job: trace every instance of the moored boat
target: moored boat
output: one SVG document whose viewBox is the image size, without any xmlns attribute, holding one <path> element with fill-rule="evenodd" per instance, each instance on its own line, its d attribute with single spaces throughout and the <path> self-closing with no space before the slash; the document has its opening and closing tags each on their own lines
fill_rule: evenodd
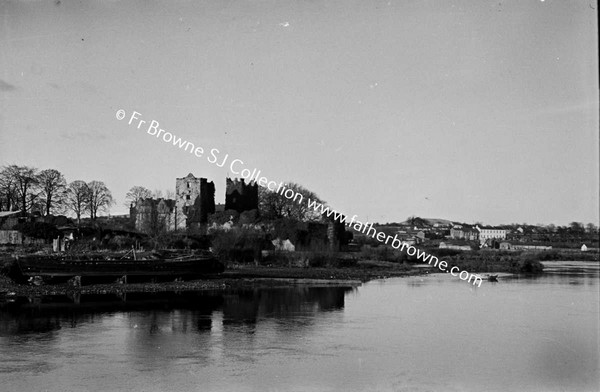
<svg viewBox="0 0 600 392">
<path fill-rule="evenodd" d="M 17 275 L 21 275 L 19 280 L 24 281 L 31 279 L 41 279 L 46 282 L 67 280 L 76 276 L 88 281 L 92 278 L 108 280 L 122 278 L 126 281 L 133 279 L 137 280 L 168 279 L 193 279 L 204 275 L 224 272 L 224 265 L 220 262 L 209 252 L 185 255 L 180 255 L 162 252 L 164 253 L 155 253 L 120 255 L 108 255 L 104 254 L 88 255 L 77 255 L 43 256 L 37 255 L 23 256 L 16 258 L 17 270 Z"/>
</svg>

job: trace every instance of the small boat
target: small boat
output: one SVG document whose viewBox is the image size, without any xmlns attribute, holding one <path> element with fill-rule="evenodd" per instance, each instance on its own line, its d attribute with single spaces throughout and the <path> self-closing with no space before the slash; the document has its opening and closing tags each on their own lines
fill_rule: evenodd
<svg viewBox="0 0 600 392">
<path fill-rule="evenodd" d="M 144 280 L 191 279 L 200 277 L 204 275 L 224 272 L 224 265 L 220 262 L 208 251 L 197 254 L 180 255 L 164 252 L 159 253 L 155 252 L 143 254 L 109 254 L 42 256 L 24 256 L 16 258 L 17 269 L 16 273 L 18 281 L 42 280 L 48 283 L 58 281 L 64 281 L 76 277 L 87 282 L 99 280 L 107 281 L 116 279 L 129 280 Z"/>
<path fill-rule="evenodd" d="M 488 281 L 491 282 L 498 282 L 498 274 L 494 275 L 488 275 Z"/>
</svg>

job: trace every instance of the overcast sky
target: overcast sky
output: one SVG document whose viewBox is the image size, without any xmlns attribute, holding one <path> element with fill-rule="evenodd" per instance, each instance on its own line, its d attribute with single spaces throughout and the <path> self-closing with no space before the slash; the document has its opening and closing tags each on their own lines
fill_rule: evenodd
<svg viewBox="0 0 600 392">
<path fill-rule="evenodd" d="M 216 202 L 224 202 L 225 178 L 229 171 L 171 146 L 115 118 L 117 109 L 142 112 L 142 118 L 207 149 L 217 148 L 276 181 L 294 181 L 310 189 L 335 208 L 368 221 L 402 221 L 410 215 L 495 224 L 516 222 L 566 224 L 572 221 L 599 222 L 599 158 L 597 18 L 596 1 L 521 0 L 517 1 L 165 1 L 1 1 L 0 8 L 0 163 L 59 169 L 69 180 L 103 180 L 118 201 L 111 213 L 127 213 L 123 205 L 126 190 L 137 184 L 153 189 L 175 189 L 175 178 L 192 173 L 216 182 Z"/>
</svg>

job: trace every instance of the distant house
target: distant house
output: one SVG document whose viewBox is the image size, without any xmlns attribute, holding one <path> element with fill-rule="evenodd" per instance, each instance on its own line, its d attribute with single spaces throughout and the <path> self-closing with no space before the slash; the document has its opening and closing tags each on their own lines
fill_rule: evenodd
<svg viewBox="0 0 600 392">
<path fill-rule="evenodd" d="M 581 248 L 581 251 L 585 252 L 588 251 L 588 248 L 584 243 Z"/>
<path fill-rule="evenodd" d="M 23 243 L 23 237 L 22 233 L 16 230 L 0 230 L 0 245 L 12 244 L 13 245 L 18 245 Z"/>
<path fill-rule="evenodd" d="M 45 240 L 43 238 L 39 238 L 27 236 L 21 231 L 17 229 L 19 223 L 32 223 L 38 221 L 43 223 L 43 218 L 35 214 L 23 213 L 20 211 L 14 211 L 8 212 L 3 210 L 0 214 L 0 244 L 4 245 L 8 244 L 17 245 L 40 244 L 44 244 Z"/>
<path fill-rule="evenodd" d="M 485 243 L 488 240 L 505 240 L 507 232 L 506 230 L 499 227 L 487 226 L 482 226 L 476 225 L 475 227 L 479 234 L 479 239 L 481 243 Z"/>
<path fill-rule="evenodd" d="M 24 215 L 19 211 L 0 211 L 0 229 L 10 230 L 19 223 L 19 219 Z"/>
<path fill-rule="evenodd" d="M 463 224 L 455 224 L 450 230 L 450 238 L 455 239 L 462 239 L 470 241 L 478 240 L 479 236 L 479 231 L 475 228 L 469 225 Z"/>
<path fill-rule="evenodd" d="M 501 242 L 500 245 L 500 249 L 503 250 L 510 250 L 512 249 L 512 245 L 508 242 Z"/>
<path fill-rule="evenodd" d="M 405 242 L 409 245 L 419 244 L 425 241 L 425 231 L 405 230 L 399 230 L 397 233 L 397 238 L 403 242 Z"/>
<path fill-rule="evenodd" d="M 4 245 L 7 244 L 11 244 L 16 245 L 24 243 L 24 237 L 20 231 L 14 230 L 15 226 L 19 223 L 19 221 L 24 219 L 21 211 L 0 211 L 0 244 Z"/>
<path fill-rule="evenodd" d="M 464 232 L 462 228 L 462 226 L 455 226 L 450 229 L 450 238 L 455 239 L 463 239 L 464 237 Z"/>
<path fill-rule="evenodd" d="M 475 241 L 479 239 L 479 231 L 472 227 L 468 227 L 467 229 L 464 229 L 464 239 L 470 241 Z"/>
</svg>

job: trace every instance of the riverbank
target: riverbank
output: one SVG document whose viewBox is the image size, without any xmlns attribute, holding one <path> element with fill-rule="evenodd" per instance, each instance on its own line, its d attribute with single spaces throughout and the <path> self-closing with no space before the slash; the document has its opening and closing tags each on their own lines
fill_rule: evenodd
<svg viewBox="0 0 600 392">
<path fill-rule="evenodd" d="M 61 295 L 72 293 L 91 294 L 105 294 L 135 292 L 169 292 L 238 289 L 242 288 L 277 287 L 302 284 L 319 285 L 338 285 L 355 286 L 371 280 L 429 274 L 439 272 L 428 265 L 420 265 L 377 260 L 358 260 L 350 266 L 340 267 L 327 266 L 321 267 L 299 267 L 279 265 L 230 264 L 223 273 L 207 276 L 203 279 L 188 281 L 176 281 L 156 283 L 128 283 L 93 284 L 76 287 L 66 284 L 33 286 L 16 284 L 9 278 L 0 274 L 0 296 L 12 295 L 21 296 Z M 493 251 L 479 252 L 461 252 L 451 255 L 440 255 L 440 259 L 447 260 L 450 266 L 456 265 L 462 270 L 477 274 L 494 273 L 518 274 L 523 273 L 543 273 L 543 267 L 539 260 L 553 259 L 556 254 L 532 253 L 513 253 Z"/>
<path fill-rule="evenodd" d="M 66 283 L 62 284 L 33 286 L 16 284 L 8 277 L 0 275 L 0 296 L 24 296 L 63 295 L 72 293 L 91 294 L 107 294 L 133 292 L 148 292 L 220 290 L 247 288 L 288 286 L 301 284 L 320 285 L 334 285 L 357 286 L 370 280 L 417 275 L 426 273 L 423 269 L 400 264 L 363 261 L 353 268 L 314 268 L 280 267 L 245 265 L 233 265 L 224 272 L 217 275 L 211 275 L 199 280 L 155 283 L 133 283 L 125 284 L 117 283 L 84 285 L 80 287 L 75 287 Z"/>
</svg>

